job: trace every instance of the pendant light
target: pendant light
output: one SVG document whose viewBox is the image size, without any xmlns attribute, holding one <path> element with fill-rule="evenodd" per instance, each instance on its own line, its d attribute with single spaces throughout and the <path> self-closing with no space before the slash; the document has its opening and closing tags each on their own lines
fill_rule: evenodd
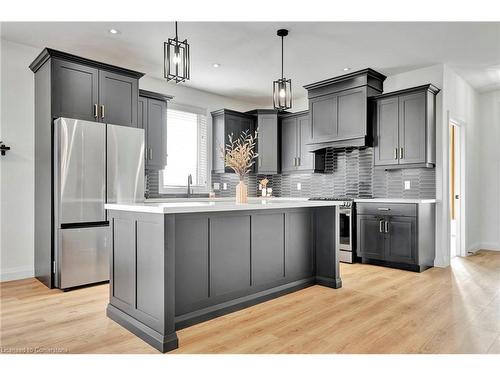
<svg viewBox="0 0 500 375">
<path fill-rule="evenodd" d="M 277 34 L 281 39 L 281 78 L 273 82 L 273 100 L 274 108 L 278 110 L 286 110 L 292 108 L 292 100 L 291 79 L 286 79 L 283 74 L 283 51 L 284 37 L 288 35 L 288 29 L 278 29 Z"/>
<path fill-rule="evenodd" d="M 177 22 L 175 22 L 175 38 L 173 39 L 169 38 L 167 42 L 164 42 L 164 77 L 168 81 L 173 80 L 177 83 L 183 82 L 190 79 L 190 49 L 187 40 L 179 41 L 178 34 Z"/>
</svg>

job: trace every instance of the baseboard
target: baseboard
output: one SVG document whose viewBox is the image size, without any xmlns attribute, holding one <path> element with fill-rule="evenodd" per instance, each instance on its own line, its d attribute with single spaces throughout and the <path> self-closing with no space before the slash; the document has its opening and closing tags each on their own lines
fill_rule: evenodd
<svg viewBox="0 0 500 375">
<path fill-rule="evenodd" d="M 467 252 L 469 254 L 473 254 L 479 251 L 480 250 L 499 251 L 500 251 L 500 244 L 496 243 L 476 243 L 468 247 Z"/>
<path fill-rule="evenodd" d="M 34 277 L 34 267 L 32 266 L 24 266 L 22 267 L 17 267 L 2 269 L 1 273 L 0 274 L 0 282 L 16 280 L 30 278 Z"/>
</svg>

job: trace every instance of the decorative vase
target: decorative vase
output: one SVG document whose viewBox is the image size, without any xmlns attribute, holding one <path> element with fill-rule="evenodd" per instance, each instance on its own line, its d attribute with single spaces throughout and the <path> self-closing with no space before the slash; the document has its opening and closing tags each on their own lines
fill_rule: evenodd
<svg viewBox="0 0 500 375">
<path fill-rule="evenodd" d="M 248 191 L 247 186 L 242 179 L 236 186 L 236 203 L 239 204 L 247 203 L 248 201 Z"/>
</svg>

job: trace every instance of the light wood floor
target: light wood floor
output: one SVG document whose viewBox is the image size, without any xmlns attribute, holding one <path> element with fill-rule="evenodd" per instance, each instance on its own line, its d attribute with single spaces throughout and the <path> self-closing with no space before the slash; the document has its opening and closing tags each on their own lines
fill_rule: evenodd
<svg viewBox="0 0 500 375">
<path fill-rule="evenodd" d="M 172 353 L 500 353 L 500 252 L 481 251 L 474 256 L 454 259 L 451 267 L 445 269 L 433 268 L 421 274 L 361 264 L 341 265 L 344 287 L 337 290 L 315 286 L 179 331 L 180 348 Z M 108 285 L 101 285 L 64 293 L 57 290 L 50 290 L 34 279 L 1 283 L 1 320 L 0 352 L 21 352 L 26 349 L 41 352 L 100 353 L 160 353 L 104 315 L 108 297 Z"/>
</svg>

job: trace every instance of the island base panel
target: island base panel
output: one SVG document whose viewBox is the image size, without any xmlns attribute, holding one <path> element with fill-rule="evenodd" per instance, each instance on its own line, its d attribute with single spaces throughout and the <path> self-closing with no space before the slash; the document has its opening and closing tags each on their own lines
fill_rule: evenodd
<svg viewBox="0 0 500 375">
<path fill-rule="evenodd" d="M 156 349 L 164 353 L 178 348 L 178 338 L 175 332 L 167 335 L 163 335 L 147 326 L 136 319 L 110 304 L 109 303 L 105 312 L 108 317 L 140 338 Z"/>
</svg>

